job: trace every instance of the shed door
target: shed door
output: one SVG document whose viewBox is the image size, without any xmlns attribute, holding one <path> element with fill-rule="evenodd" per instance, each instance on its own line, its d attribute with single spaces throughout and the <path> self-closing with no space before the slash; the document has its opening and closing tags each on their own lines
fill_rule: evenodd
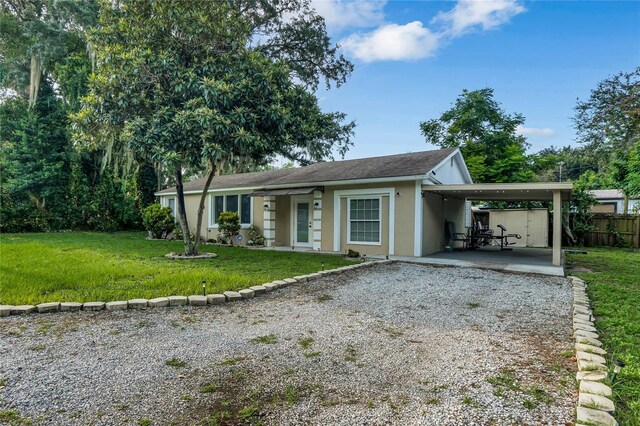
<svg viewBox="0 0 640 426">
<path fill-rule="evenodd" d="M 527 247 L 548 247 L 548 212 L 546 209 L 542 210 L 529 210 L 528 215 L 527 243 Z"/>
</svg>

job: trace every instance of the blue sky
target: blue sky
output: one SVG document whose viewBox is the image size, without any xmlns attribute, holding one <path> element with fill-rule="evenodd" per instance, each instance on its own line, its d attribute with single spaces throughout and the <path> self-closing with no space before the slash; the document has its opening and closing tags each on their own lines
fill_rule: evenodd
<svg viewBox="0 0 640 426">
<path fill-rule="evenodd" d="M 434 148 L 425 143 L 419 131 L 419 122 L 436 117 L 449 108 L 463 89 L 493 88 L 495 97 L 508 113 L 519 112 L 526 117 L 524 132 L 532 146 L 529 152 L 535 152 L 545 147 L 576 144 L 571 119 L 577 98 L 585 99 L 599 81 L 620 71 L 630 71 L 640 64 L 640 1 L 546 1 L 526 2 L 511 0 L 431 2 L 413 1 L 313 0 L 314 7 L 326 20 L 332 39 L 342 45 L 342 51 L 355 65 L 355 71 L 347 83 L 338 89 L 318 92 L 323 109 L 342 111 L 357 122 L 355 144 L 345 158 L 354 158 L 417 151 Z"/>
</svg>

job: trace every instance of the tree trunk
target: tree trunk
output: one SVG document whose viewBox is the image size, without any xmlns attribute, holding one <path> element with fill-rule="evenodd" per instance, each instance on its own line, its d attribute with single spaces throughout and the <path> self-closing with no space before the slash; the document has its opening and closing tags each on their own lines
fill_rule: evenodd
<svg viewBox="0 0 640 426">
<path fill-rule="evenodd" d="M 627 193 L 624 194 L 623 207 L 623 214 L 627 215 L 629 210 L 628 211 L 629 201 L 629 197 Z"/>
<path fill-rule="evenodd" d="M 193 255 L 197 254 L 197 249 L 195 249 L 190 237 L 190 235 L 188 223 L 185 206 L 184 192 L 182 178 L 182 171 L 181 166 L 179 163 L 175 168 L 176 189 L 177 195 L 177 199 L 178 215 L 181 228 L 183 235 L 183 241 L 185 249 L 185 255 Z"/>
<path fill-rule="evenodd" d="M 563 211 L 563 222 L 562 226 L 564 230 L 565 234 L 567 238 L 568 245 L 573 246 L 577 243 L 576 239 L 572 232 L 570 224 L 571 216 L 570 208 Z"/>
<path fill-rule="evenodd" d="M 201 229 L 202 221 L 207 193 L 213 178 L 215 175 L 217 168 L 215 164 L 211 163 L 210 165 L 211 169 L 209 173 L 203 190 L 201 196 L 197 214 L 197 225 L 195 239 L 194 244 L 196 253 L 198 252 L 201 235 Z"/>
</svg>

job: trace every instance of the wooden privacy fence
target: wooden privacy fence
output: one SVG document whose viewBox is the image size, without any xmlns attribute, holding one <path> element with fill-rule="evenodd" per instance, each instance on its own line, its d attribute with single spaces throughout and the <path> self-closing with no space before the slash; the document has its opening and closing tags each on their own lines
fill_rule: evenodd
<svg viewBox="0 0 640 426">
<path fill-rule="evenodd" d="M 640 248 L 640 215 L 627 215 L 598 213 L 593 216 L 591 223 L 594 229 L 586 236 L 585 243 L 588 246 L 628 246 L 636 248 Z"/>
</svg>

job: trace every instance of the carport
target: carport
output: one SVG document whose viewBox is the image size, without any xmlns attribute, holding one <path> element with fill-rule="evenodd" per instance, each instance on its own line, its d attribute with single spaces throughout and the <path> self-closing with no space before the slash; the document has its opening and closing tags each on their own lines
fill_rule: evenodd
<svg viewBox="0 0 640 426">
<path fill-rule="evenodd" d="M 465 201 L 553 201 L 552 253 L 552 265 L 561 267 L 562 202 L 569 199 L 573 187 L 573 183 L 497 183 L 495 184 L 465 184 L 443 185 L 422 185 L 423 199 L 424 197 L 423 212 L 425 227 L 425 232 L 423 236 L 423 256 L 436 252 L 434 241 L 444 241 L 443 218 L 453 221 L 457 224 L 458 232 L 465 232 L 465 218 L 466 212 L 464 207 Z M 428 223 L 436 223 L 428 228 Z"/>
</svg>

